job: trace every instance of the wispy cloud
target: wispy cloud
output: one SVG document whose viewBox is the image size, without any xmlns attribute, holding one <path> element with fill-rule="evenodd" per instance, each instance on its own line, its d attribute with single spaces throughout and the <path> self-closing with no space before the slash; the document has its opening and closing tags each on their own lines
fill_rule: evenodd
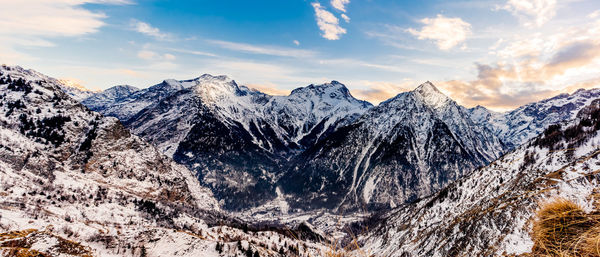
<svg viewBox="0 0 600 257">
<path fill-rule="evenodd" d="M 345 22 L 348 23 L 350 22 L 350 18 L 345 14 L 341 14 L 342 20 L 343 18 Z"/>
<path fill-rule="evenodd" d="M 346 34 L 346 29 L 342 28 L 339 24 L 338 18 L 334 16 L 331 12 L 327 11 L 321 4 L 317 2 L 313 2 L 312 5 L 314 9 L 318 27 L 322 32 L 322 37 L 329 40 L 336 40 L 340 39 L 341 35 Z"/>
<path fill-rule="evenodd" d="M 434 18 L 425 18 L 419 21 L 425 25 L 419 30 L 411 28 L 406 31 L 418 37 L 418 39 L 425 40 L 425 39 L 434 40 L 439 48 L 443 50 L 448 50 L 464 41 L 472 34 L 471 29 L 471 25 L 460 18 L 447 18 L 440 14 L 439 14 Z"/>
<path fill-rule="evenodd" d="M 332 65 L 340 67 L 356 67 L 369 68 L 387 71 L 403 73 L 407 73 L 408 71 L 401 67 L 391 64 L 386 64 L 371 62 L 355 59 L 345 58 L 340 59 L 325 59 L 319 60 L 319 63 L 325 65 Z"/>
<path fill-rule="evenodd" d="M 168 53 L 163 54 L 159 54 L 153 51 L 147 50 L 142 50 L 138 51 L 137 56 L 142 59 L 150 61 L 173 61 L 177 58 L 173 55 Z"/>
<path fill-rule="evenodd" d="M 254 45 L 250 44 L 233 42 L 218 40 L 206 40 L 210 43 L 226 49 L 247 53 L 256 54 L 276 56 L 283 57 L 287 57 L 302 58 L 313 57 L 317 54 L 314 51 L 297 49 L 293 48 L 287 48 L 275 46 L 259 45 Z"/>
<path fill-rule="evenodd" d="M 374 104 L 377 104 L 381 102 L 391 98 L 402 92 L 410 91 L 414 88 L 417 83 L 411 80 L 406 80 L 400 83 L 396 83 L 380 81 L 361 81 L 359 82 L 361 89 L 351 89 L 352 95 L 360 99 L 366 100 Z"/>
<path fill-rule="evenodd" d="M 522 20 L 524 25 L 528 27 L 540 27 L 554 17 L 556 13 L 557 4 L 557 0 L 508 0 L 506 4 L 502 6 L 496 6 L 496 9 L 500 9 L 508 11 Z"/>
<path fill-rule="evenodd" d="M 138 32 L 155 38 L 159 40 L 172 40 L 172 35 L 162 32 L 158 28 L 154 27 L 147 23 L 138 20 L 132 19 L 130 22 L 130 27 L 131 25 L 132 29 Z"/>
<path fill-rule="evenodd" d="M 289 95 L 291 91 L 292 90 L 281 89 L 275 84 L 271 83 L 267 83 L 265 84 L 248 84 L 247 87 L 251 88 L 270 95 Z"/>
<path fill-rule="evenodd" d="M 201 51 L 191 50 L 179 48 L 165 48 L 165 50 L 181 53 L 194 55 L 212 57 L 218 57 L 218 55 L 212 53 Z"/>
</svg>

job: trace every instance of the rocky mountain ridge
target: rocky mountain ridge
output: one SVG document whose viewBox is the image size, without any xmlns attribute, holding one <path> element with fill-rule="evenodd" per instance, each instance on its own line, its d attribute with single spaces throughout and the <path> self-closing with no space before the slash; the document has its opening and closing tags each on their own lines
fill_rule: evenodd
<svg viewBox="0 0 600 257">
<path fill-rule="evenodd" d="M 378 227 L 372 227 L 368 235 L 363 238 L 365 245 L 364 251 L 370 250 L 374 255 L 389 256 L 496 256 L 517 255 L 530 252 L 533 244 L 529 235 L 531 228 L 531 219 L 539 203 L 555 198 L 563 198 L 572 200 L 585 207 L 588 212 L 594 210 L 594 206 L 598 206 L 596 196 L 598 192 L 600 161 L 600 100 L 596 100 L 579 111 L 575 119 L 550 126 L 543 133 L 483 168 L 473 171 L 437 193 L 402 206 L 392 213 L 382 218 L 383 222 Z"/>
</svg>

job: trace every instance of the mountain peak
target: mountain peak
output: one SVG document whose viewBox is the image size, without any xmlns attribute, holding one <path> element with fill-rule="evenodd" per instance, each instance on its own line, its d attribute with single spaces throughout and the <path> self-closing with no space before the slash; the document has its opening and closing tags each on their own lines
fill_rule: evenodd
<svg viewBox="0 0 600 257">
<path fill-rule="evenodd" d="M 440 91 L 429 81 L 427 81 L 416 88 L 413 93 L 421 99 L 428 105 L 436 109 L 444 106 L 450 99 L 444 94 Z"/>
<path fill-rule="evenodd" d="M 193 79 L 198 81 L 201 80 L 213 80 L 228 81 L 233 80 L 230 78 L 226 75 L 217 75 L 215 76 L 211 74 L 208 74 L 206 73 L 195 79 Z"/>
<path fill-rule="evenodd" d="M 205 74 L 195 79 L 190 81 L 182 81 L 183 87 L 188 87 L 193 86 L 196 93 L 202 97 L 204 101 L 209 102 L 214 102 L 227 96 L 238 95 L 236 96 L 244 95 L 245 92 L 241 90 L 235 81 L 224 75 L 214 76 L 209 74 Z M 193 83 L 189 85 L 186 83 Z"/>
<path fill-rule="evenodd" d="M 139 89 L 133 86 L 127 85 L 117 85 L 112 87 L 111 87 L 103 91 L 102 92 L 102 93 L 107 94 L 117 95 L 122 96 L 127 95 L 139 90 Z"/>
<path fill-rule="evenodd" d="M 415 91 L 422 92 L 432 92 L 442 94 L 439 90 L 434 84 L 429 81 L 426 81 L 426 82 L 418 86 L 415 90 Z"/>
<path fill-rule="evenodd" d="M 352 97 L 349 92 L 345 85 L 337 81 L 333 80 L 333 81 L 326 83 L 315 85 L 316 84 L 311 84 L 305 87 L 300 87 L 293 90 L 290 95 L 305 94 L 309 93 L 316 95 L 322 95 L 327 93 L 331 94 L 332 93 L 340 93 L 344 98 Z"/>
</svg>

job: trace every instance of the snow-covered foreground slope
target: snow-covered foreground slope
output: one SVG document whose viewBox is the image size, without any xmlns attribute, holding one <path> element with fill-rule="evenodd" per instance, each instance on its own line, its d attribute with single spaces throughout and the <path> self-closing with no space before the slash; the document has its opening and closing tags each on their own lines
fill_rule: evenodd
<svg viewBox="0 0 600 257">
<path fill-rule="evenodd" d="M 0 66 L 0 254 L 13 254 L 20 251 L 36 251 L 54 256 L 155 256 L 218 256 L 220 251 L 226 256 L 240 255 L 248 251 L 257 252 L 262 256 L 295 256 L 296 252 L 318 256 L 328 249 L 321 244 L 298 240 L 274 229 L 259 230 L 253 225 L 249 226 L 220 212 L 218 204 L 209 190 L 201 186 L 189 170 L 171 160 L 155 148 L 127 131 L 117 119 L 103 116 L 88 109 L 64 93 L 54 81 L 17 67 Z"/>
<path fill-rule="evenodd" d="M 531 218 L 539 202 L 558 196 L 570 199 L 590 209 L 599 189 L 600 169 L 600 100 L 596 100 L 589 106 L 580 111 L 575 120 L 561 125 L 553 125 L 542 134 L 483 168 L 476 170 L 437 193 L 414 203 L 403 206 L 393 213 L 385 217 L 384 222 L 377 227 L 373 227 L 368 235 L 362 238 L 366 248 L 378 256 L 495 256 L 505 254 L 519 254 L 530 251 L 533 244 L 529 236 Z"/>
</svg>

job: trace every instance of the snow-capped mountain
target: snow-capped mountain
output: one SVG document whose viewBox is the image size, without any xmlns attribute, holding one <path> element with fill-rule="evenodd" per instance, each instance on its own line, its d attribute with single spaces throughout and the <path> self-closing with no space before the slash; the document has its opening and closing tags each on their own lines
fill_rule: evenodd
<svg viewBox="0 0 600 257">
<path fill-rule="evenodd" d="M 291 230 L 284 227 L 260 227 L 228 216 L 219 210 L 219 205 L 209 190 L 201 186 L 190 170 L 176 163 L 158 150 L 124 128 L 117 119 L 93 112 L 63 92 L 58 82 L 19 67 L 0 66 L 0 218 L 0 255 L 16 256 L 235 256 L 243 254 L 266 256 L 297 256 L 301 255 L 321 256 L 329 250 L 307 224 Z"/>
<path fill-rule="evenodd" d="M 371 227 L 369 235 L 363 238 L 365 246 L 362 250 L 367 251 L 377 256 L 512 256 L 532 251 L 533 243 L 530 236 L 532 217 L 540 202 L 557 197 L 570 199 L 585 207 L 586 211 L 591 211 L 597 200 L 597 190 L 600 183 L 598 172 L 600 168 L 600 100 L 595 100 L 587 107 L 581 109 L 572 121 L 550 126 L 543 133 L 483 168 L 476 170 L 433 195 L 398 208 L 395 212 L 382 218 L 383 223 L 376 227 Z"/>
<path fill-rule="evenodd" d="M 492 128 L 497 136 L 511 149 L 519 146 L 523 143 L 536 136 L 549 126 L 564 121 L 573 119 L 582 108 L 588 105 L 594 100 L 600 98 L 600 88 L 586 90 L 580 89 L 571 94 L 561 94 L 557 96 L 522 106 L 514 110 L 503 113 L 498 113 L 490 111 L 485 108 L 480 106 L 470 109 L 471 115 L 479 124 Z"/>
<path fill-rule="evenodd" d="M 304 148 L 312 145 L 318 140 L 335 128 L 351 122 L 357 118 L 373 105 L 367 102 L 355 99 L 344 85 L 336 81 L 320 85 L 311 85 L 293 90 L 289 96 L 273 96 L 263 109 L 264 116 L 273 124 L 275 124 L 279 134 Z"/>
<path fill-rule="evenodd" d="M 393 207 L 435 192 L 470 171 L 491 162 L 502 154 L 504 147 L 491 131 L 484 126 L 477 125 L 469 118 L 469 111 L 444 95 L 432 84 L 427 82 L 410 92 L 402 93 L 369 110 L 349 125 L 342 127 L 291 160 L 279 184 L 285 193 L 291 195 L 287 200 L 296 208 L 303 206 L 313 208 L 325 207 L 331 209 L 341 207 L 352 208 Z"/>
<path fill-rule="evenodd" d="M 335 81 L 320 85 L 312 85 L 294 90 L 289 96 L 271 96 L 238 84 L 226 76 L 214 76 L 206 74 L 195 79 L 182 81 L 168 80 L 149 88 L 136 91 L 107 104 L 88 97 L 83 103 L 106 115 L 117 117 L 136 134 L 155 145 L 168 156 L 196 171 L 200 180 L 213 190 L 218 198 L 223 200 L 225 207 L 234 208 L 257 205 L 276 197 L 274 185 L 278 178 L 282 162 L 330 133 L 336 128 L 354 120 L 372 106 L 368 103 L 355 99 L 344 85 Z"/>
</svg>

